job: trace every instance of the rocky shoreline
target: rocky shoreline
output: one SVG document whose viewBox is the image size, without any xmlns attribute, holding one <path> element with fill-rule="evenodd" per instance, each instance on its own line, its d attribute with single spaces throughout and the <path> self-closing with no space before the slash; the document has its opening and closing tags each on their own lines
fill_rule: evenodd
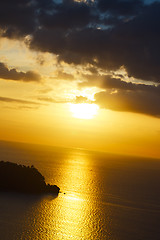
<svg viewBox="0 0 160 240">
<path fill-rule="evenodd" d="M 9 162 L 0 161 L 0 191 L 12 191 L 22 193 L 37 194 L 41 194 L 46 193 L 59 195 L 58 194 L 60 190 L 59 186 L 54 185 L 46 184 L 44 176 L 33 166 L 29 167 L 30 166 L 19 165 L 15 163 Z"/>
</svg>

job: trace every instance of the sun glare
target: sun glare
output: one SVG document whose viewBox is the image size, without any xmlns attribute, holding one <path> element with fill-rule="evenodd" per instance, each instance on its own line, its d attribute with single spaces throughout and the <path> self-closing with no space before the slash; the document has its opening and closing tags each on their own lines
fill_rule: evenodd
<svg viewBox="0 0 160 240">
<path fill-rule="evenodd" d="M 72 112 L 73 116 L 73 117 L 81 119 L 92 119 L 97 113 L 99 108 L 98 105 L 94 104 L 82 103 L 78 103 L 80 104 L 70 104 L 70 111 Z"/>
</svg>

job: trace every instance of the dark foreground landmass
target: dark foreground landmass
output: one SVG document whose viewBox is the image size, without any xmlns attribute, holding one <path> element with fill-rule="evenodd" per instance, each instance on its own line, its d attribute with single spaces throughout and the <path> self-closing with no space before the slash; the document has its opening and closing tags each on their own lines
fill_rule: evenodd
<svg viewBox="0 0 160 240">
<path fill-rule="evenodd" d="M 33 166 L 29 167 L 30 166 L 19 165 L 15 163 L 7 162 L 0 161 L 0 191 L 13 191 L 22 193 L 41 194 L 45 193 L 58 194 L 60 190 L 60 188 L 55 185 L 46 184 L 44 178 L 40 172 Z"/>
</svg>

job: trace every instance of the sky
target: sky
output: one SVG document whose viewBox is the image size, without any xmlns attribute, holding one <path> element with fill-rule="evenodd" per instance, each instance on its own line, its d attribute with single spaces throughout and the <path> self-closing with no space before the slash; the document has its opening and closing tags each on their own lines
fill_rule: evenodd
<svg viewBox="0 0 160 240">
<path fill-rule="evenodd" d="M 0 140 L 35 143 L 58 146 L 82 148 L 99 151 L 103 151 L 131 155 L 137 155 L 160 158 L 160 43 L 160 1 L 126 0 L 25 0 L 0 0 Z"/>
</svg>

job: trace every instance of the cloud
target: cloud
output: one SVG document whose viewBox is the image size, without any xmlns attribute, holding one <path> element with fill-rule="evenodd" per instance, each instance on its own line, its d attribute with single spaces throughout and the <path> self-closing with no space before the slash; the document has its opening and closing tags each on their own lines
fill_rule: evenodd
<svg viewBox="0 0 160 240">
<path fill-rule="evenodd" d="M 143 9 L 144 4 L 143 1 L 139 0 L 128 0 L 130 1 L 122 0 L 99 0 L 98 3 L 98 8 L 103 12 L 110 12 L 115 15 L 128 16 L 137 14 L 137 11 L 141 11 L 139 10 Z"/>
<path fill-rule="evenodd" d="M 38 97 L 37 100 L 38 100 L 50 103 L 68 103 L 68 101 L 62 100 L 55 100 L 54 98 L 48 97 Z"/>
<path fill-rule="evenodd" d="M 23 1 L 17 0 L 13 1 L 7 0 L 6 1 L 2 0 L 0 3 L 0 23 L 1 29 L 5 30 L 4 31 L 3 35 L 7 37 L 13 38 L 22 37 L 27 35 L 33 33 L 34 30 L 36 26 L 35 5 L 34 7 L 33 1 L 25 0 L 21 0 Z"/>
<path fill-rule="evenodd" d="M 41 101 L 43 101 L 51 103 L 56 103 L 56 100 L 50 97 L 38 97 L 37 99 Z"/>
<path fill-rule="evenodd" d="M 39 103 L 38 102 L 30 101 L 19 99 L 5 97 L 1 97 L 0 95 L 0 102 L 14 103 L 27 104 L 31 105 L 29 104 L 34 105 L 39 105 Z"/>
<path fill-rule="evenodd" d="M 53 89 L 51 87 L 48 87 L 38 90 L 39 93 L 45 94 L 51 92 Z"/>
<path fill-rule="evenodd" d="M 74 99 L 61 100 L 57 100 L 53 98 L 49 97 L 38 97 L 37 100 L 46 102 L 51 103 L 76 103 L 74 104 L 83 103 L 92 103 L 94 102 L 90 100 L 86 97 L 80 96 L 76 96 L 76 98 Z"/>
<path fill-rule="evenodd" d="M 86 81 L 79 83 L 79 86 L 82 87 L 95 86 L 104 89 L 109 90 L 107 89 L 116 90 L 121 89 L 121 90 L 140 91 L 144 91 L 151 92 L 155 94 L 160 94 L 160 85 L 151 85 L 129 82 L 123 80 L 123 76 L 114 77 L 114 76 L 108 74 L 104 75 L 95 74 L 89 75 L 85 74 L 87 75 L 83 75 L 83 78 L 88 81 Z"/>
<path fill-rule="evenodd" d="M 160 2 L 155 2 L 147 5 L 141 0 L 100 0 L 94 1 L 78 2 L 71 0 L 56 1 L 48 0 L 29 0 L 17 1 L 4 0 L 0 2 L 0 26 L 2 30 L 2 36 L 10 38 L 16 38 L 29 37 L 27 41 L 29 48 L 44 52 L 48 52 L 56 54 L 59 60 L 69 63 L 80 64 L 90 63 L 95 66 L 105 69 L 114 71 L 124 66 L 129 75 L 138 78 L 149 81 L 160 82 L 160 73 L 159 62 L 160 48 L 159 44 L 160 38 L 159 26 L 160 22 Z"/>
<path fill-rule="evenodd" d="M 79 2 L 71 0 L 56 1 L 52 0 L 2 0 L 0 3 L 0 19 L 1 37 L 16 38 L 25 40 L 29 48 L 37 51 L 53 53 L 57 56 L 59 62 L 63 61 L 69 64 L 82 65 L 86 69 L 87 66 L 92 75 L 85 76 L 86 82 L 79 84 L 82 86 L 97 86 L 107 91 L 95 94 L 97 103 L 102 106 L 113 110 L 139 112 L 156 116 L 159 115 L 159 108 L 158 104 L 159 100 L 160 87 L 155 85 L 160 83 L 160 62 L 159 58 L 160 54 L 160 32 L 159 28 L 160 22 L 160 2 L 156 1 L 148 4 L 141 0 L 103 0 Z M 0 63 L 0 77 L 4 79 L 9 79 L 23 81 L 40 81 L 40 76 L 33 72 L 19 72 L 15 69 L 10 69 L 2 63 Z M 117 77 L 110 74 L 124 66 L 129 78 L 130 77 L 147 81 L 152 84 L 152 86 L 145 84 L 135 84 L 131 82 L 126 82 L 121 76 Z M 62 71 L 57 73 L 58 78 L 72 79 L 72 75 Z M 100 69 L 111 73 L 105 76 L 99 75 Z M 40 63 L 43 64 L 43 59 L 40 59 Z"/>
<path fill-rule="evenodd" d="M 160 96 L 156 94 L 152 93 L 149 93 L 145 91 L 127 91 L 121 90 L 119 91 L 114 93 L 106 92 L 101 92 L 96 94 L 95 97 L 96 101 L 95 101 L 100 107 L 116 111 L 132 112 L 137 113 L 142 113 L 147 115 L 151 115 L 156 117 L 160 117 L 160 106 L 159 104 L 160 100 Z"/>
<path fill-rule="evenodd" d="M 76 99 L 73 101 L 76 103 L 88 103 L 89 101 L 87 97 L 80 96 L 76 96 Z"/>
<path fill-rule="evenodd" d="M 4 63 L 0 62 L 0 78 L 10 80 L 17 81 L 32 82 L 30 81 L 36 82 L 40 82 L 41 80 L 41 76 L 38 74 L 32 71 L 23 72 L 19 72 L 14 68 L 13 68 L 9 70 L 7 66 Z"/>
<path fill-rule="evenodd" d="M 48 12 L 42 10 L 39 16 L 39 20 L 41 25 L 46 28 L 53 29 L 63 29 L 63 30 L 76 28 L 79 27 L 84 27 L 90 23 L 91 19 L 93 16 L 91 15 L 91 11 L 90 7 L 86 4 L 82 2 L 68 1 L 63 1 L 63 4 L 60 4 L 56 6 L 54 6 L 54 10 L 52 13 L 48 14 Z"/>
<path fill-rule="evenodd" d="M 74 80 L 74 76 L 71 74 L 69 74 L 63 71 L 59 70 L 56 72 L 56 76 L 53 78 L 58 79 L 69 80 L 70 81 Z"/>
<path fill-rule="evenodd" d="M 95 94 L 95 101 L 100 107 L 117 111 L 123 111 L 130 112 L 141 113 L 158 117 L 160 116 L 160 104 L 159 106 L 160 98 L 160 85 L 151 85 L 129 82 L 122 80 L 124 78 L 116 77 L 109 75 L 83 75 L 88 82 L 83 82 L 79 84 L 81 87 L 96 86 L 103 89 L 103 92 L 98 92 L 100 93 Z"/>
<path fill-rule="evenodd" d="M 35 31 L 31 40 L 30 45 L 31 47 L 41 51 L 46 51 L 54 53 L 58 55 L 60 61 L 64 61 L 68 63 L 81 64 L 91 63 L 93 65 L 100 67 L 104 69 L 113 70 L 113 71 L 118 69 L 122 66 L 124 66 L 129 75 L 141 79 L 151 81 L 160 82 L 159 56 L 160 52 L 159 42 L 160 38 L 159 25 L 160 21 L 160 17 L 159 13 L 160 9 L 160 3 L 157 2 L 148 6 L 138 7 L 142 10 L 137 14 L 131 15 L 129 19 L 125 18 L 112 28 L 104 28 L 103 25 L 103 18 L 101 14 L 99 14 L 99 19 L 101 16 L 101 24 L 97 19 L 97 23 L 90 18 L 90 23 L 82 27 L 77 26 L 68 30 L 67 27 L 63 29 L 59 27 L 55 28 L 43 26 Z M 107 10 L 113 15 L 114 6 L 117 6 L 118 2 L 125 2 L 130 6 L 126 1 L 116 1 L 116 3 Z M 137 7 L 143 3 L 138 1 L 137 1 Z M 131 6 L 135 8 L 134 2 L 133 0 Z M 51 20 L 50 24 L 52 24 Z"/>
</svg>

